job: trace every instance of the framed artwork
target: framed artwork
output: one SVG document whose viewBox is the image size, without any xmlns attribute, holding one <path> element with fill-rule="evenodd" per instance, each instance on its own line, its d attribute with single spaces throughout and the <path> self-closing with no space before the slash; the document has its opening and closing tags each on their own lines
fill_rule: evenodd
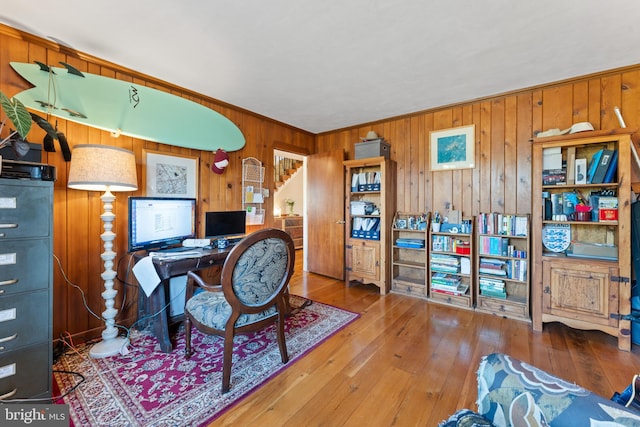
<svg viewBox="0 0 640 427">
<path fill-rule="evenodd" d="M 143 168 L 143 175 L 145 182 L 143 186 L 146 190 L 146 196 L 161 197 L 176 197 L 197 198 L 198 185 L 198 158 L 194 156 L 190 156 L 171 154 L 147 150 L 143 150 L 143 157 L 144 161 Z"/>
<path fill-rule="evenodd" d="M 451 170 L 458 169 L 475 168 L 475 125 L 466 126 L 430 132 L 430 143 L 431 171 Z"/>
</svg>

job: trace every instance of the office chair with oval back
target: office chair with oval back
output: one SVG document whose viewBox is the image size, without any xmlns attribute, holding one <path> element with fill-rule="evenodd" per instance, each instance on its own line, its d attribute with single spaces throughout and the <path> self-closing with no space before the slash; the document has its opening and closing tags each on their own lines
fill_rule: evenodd
<svg viewBox="0 0 640 427">
<path fill-rule="evenodd" d="M 282 230 L 272 229 L 261 229 L 247 236 L 232 249 L 226 259 L 221 272 L 221 285 L 212 285 L 204 282 L 202 278 L 193 272 L 189 271 L 185 301 L 185 355 L 188 360 L 193 353 L 191 346 L 191 329 L 192 325 L 202 332 L 224 337 L 223 373 L 222 394 L 230 390 L 231 369 L 233 352 L 233 341 L 236 334 L 259 330 L 273 323 L 277 323 L 277 337 L 282 363 L 288 363 L 288 358 L 284 329 L 284 319 L 288 312 L 288 284 L 293 272 L 295 261 L 295 251 L 293 242 L 290 236 Z M 205 291 L 194 295 L 197 285 Z"/>
</svg>

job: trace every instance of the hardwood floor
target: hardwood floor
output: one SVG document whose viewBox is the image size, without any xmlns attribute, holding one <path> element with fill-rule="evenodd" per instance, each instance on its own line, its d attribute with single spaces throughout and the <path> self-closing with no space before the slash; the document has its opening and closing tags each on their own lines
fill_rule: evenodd
<svg viewBox="0 0 640 427">
<path fill-rule="evenodd" d="M 600 332 L 574 330 L 557 323 L 545 325 L 542 332 L 534 332 L 528 323 L 500 318 L 496 316 L 457 309 L 395 294 L 380 296 L 376 287 L 365 285 L 346 286 L 343 282 L 303 272 L 299 264 L 291 283 L 291 293 L 360 313 L 360 318 L 288 368 L 210 425 L 316 426 L 434 426 L 460 408 L 476 409 L 476 373 L 481 356 L 494 352 L 506 353 L 608 398 L 628 385 L 634 373 L 640 373 L 640 349 L 634 345 L 631 352 L 618 351 L 615 339 Z"/>
</svg>

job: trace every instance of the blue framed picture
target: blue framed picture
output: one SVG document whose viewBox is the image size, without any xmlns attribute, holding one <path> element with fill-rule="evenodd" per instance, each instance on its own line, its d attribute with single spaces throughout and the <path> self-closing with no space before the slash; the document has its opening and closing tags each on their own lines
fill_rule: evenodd
<svg viewBox="0 0 640 427">
<path fill-rule="evenodd" d="M 475 125 L 469 125 L 460 127 L 430 132 L 430 141 L 431 171 L 435 171 L 461 169 L 475 168 Z"/>
</svg>

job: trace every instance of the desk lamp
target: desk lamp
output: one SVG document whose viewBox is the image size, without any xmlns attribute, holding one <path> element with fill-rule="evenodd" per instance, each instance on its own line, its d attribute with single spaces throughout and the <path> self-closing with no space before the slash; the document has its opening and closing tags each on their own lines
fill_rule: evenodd
<svg viewBox="0 0 640 427">
<path fill-rule="evenodd" d="M 114 307 L 114 301 L 118 291 L 114 289 L 114 280 L 116 273 L 113 269 L 113 260 L 116 254 L 112 250 L 115 234 L 112 230 L 112 223 L 116 217 L 112 211 L 112 202 L 116 199 L 112 192 L 121 191 L 137 191 L 137 182 L 135 156 L 133 152 L 122 148 L 104 145 L 81 144 L 74 147 L 69 171 L 68 188 L 91 191 L 104 191 L 101 197 L 104 207 L 104 211 L 101 216 L 104 226 L 104 231 L 101 235 L 104 247 L 104 251 L 101 256 L 104 262 L 104 271 L 101 276 L 104 281 L 104 291 L 101 295 L 105 301 L 105 310 L 102 314 L 107 328 L 102 333 L 103 340 L 92 347 L 89 355 L 94 358 L 103 358 L 117 354 L 128 345 L 128 339 L 118 336 L 118 331 L 114 324 L 117 311 Z"/>
</svg>

